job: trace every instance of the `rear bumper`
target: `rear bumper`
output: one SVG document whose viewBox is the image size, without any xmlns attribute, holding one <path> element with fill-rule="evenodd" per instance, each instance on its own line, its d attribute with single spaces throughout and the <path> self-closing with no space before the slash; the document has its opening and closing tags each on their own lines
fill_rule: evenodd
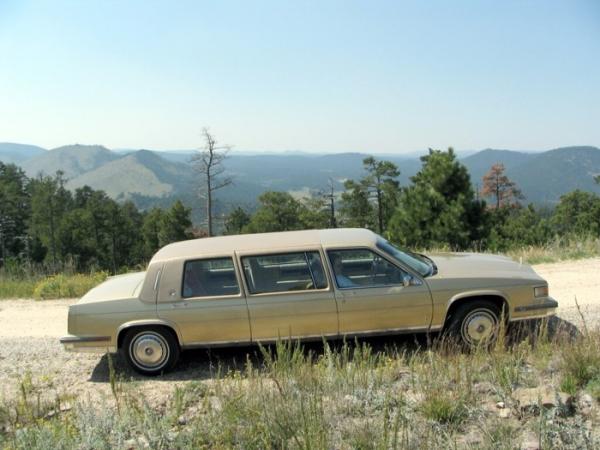
<svg viewBox="0 0 600 450">
<path fill-rule="evenodd" d="M 84 337 L 68 335 L 64 337 L 60 338 L 60 342 L 66 351 L 79 352 L 105 353 L 107 352 L 114 353 L 117 349 L 111 341 L 111 336 L 82 336 Z"/>
</svg>

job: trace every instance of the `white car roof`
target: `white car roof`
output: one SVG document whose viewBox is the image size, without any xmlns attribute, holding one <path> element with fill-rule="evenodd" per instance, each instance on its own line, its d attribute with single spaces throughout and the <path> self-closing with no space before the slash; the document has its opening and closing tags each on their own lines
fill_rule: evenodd
<svg viewBox="0 0 600 450">
<path fill-rule="evenodd" d="M 339 228 L 332 229 L 293 231 L 211 237 L 178 242 L 167 245 L 158 251 L 153 257 L 150 264 L 173 259 L 220 255 L 228 255 L 234 252 L 263 251 L 272 249 L 276 251 L 291 248 L 315 246 L 373 246 L 378 236 L 370 230 L 359 228 Z"/>
</svg>

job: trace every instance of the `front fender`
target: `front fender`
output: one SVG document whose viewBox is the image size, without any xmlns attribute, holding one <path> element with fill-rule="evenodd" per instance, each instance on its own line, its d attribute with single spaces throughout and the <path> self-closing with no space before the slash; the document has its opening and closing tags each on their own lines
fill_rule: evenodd
<svg viewBox="0 0 600 450">
<path fill-rule="evenodd" d="M 453 303 L 460 300 L 467 298 L 485 297 L 487 296 L 500 297 L 506 302 L 507 306 L 505 313 L 507 316 L 510 314 L 510 306 L 509 297 L 506 292 L 494 289 L 490 290 L 472 290 L 458 293 L 451 297 L 447 302 L 445 312 L 446 317 Z M 510 317 L 506 318 L 510 320 Z"/>
</svg>

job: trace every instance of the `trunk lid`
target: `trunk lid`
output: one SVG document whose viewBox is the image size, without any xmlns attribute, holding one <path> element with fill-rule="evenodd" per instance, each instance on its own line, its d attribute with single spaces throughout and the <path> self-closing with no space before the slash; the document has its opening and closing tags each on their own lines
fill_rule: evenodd
<svg viewBox="0 0 600 450">
<path fill-rule="evenodd" d="M 138 297 L 145 277 L 146 272 L 138 272 L 110 277 L 104 282 L 87 292 L 78 302 L 78 304 L 90 303 L 104 301 L 119 300 Z"/>
</svg>

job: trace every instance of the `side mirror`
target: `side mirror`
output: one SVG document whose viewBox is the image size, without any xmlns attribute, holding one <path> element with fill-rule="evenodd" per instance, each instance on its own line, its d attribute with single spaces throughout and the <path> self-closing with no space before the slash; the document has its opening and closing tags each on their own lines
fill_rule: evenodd
<svg viewBox="0 0 600 450">
<path fill-rule="evenodd" d="M 422 284 L 421 281 L 409 274 L 405 274 L 403 278 L 403 285 L 404 287 L 415 286 L 419 286 Z"/>
</svg>

